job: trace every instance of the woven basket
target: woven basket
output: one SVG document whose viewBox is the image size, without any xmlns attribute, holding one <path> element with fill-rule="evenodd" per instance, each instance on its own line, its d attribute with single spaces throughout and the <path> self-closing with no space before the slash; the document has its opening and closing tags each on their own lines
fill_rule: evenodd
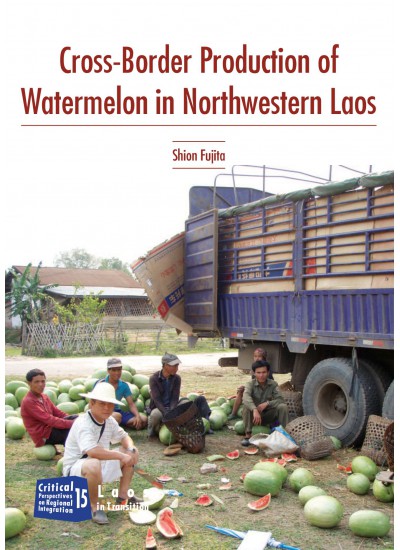
<svg viewBox="0 0 400 550">
<path fill-rule="evenodd" d="M 385 431 L 392 422 L 392 420 L 375 415 L 369 415 L 364 441 L 361 450 L 362 454 L 369 457 L 378 465 L 387 465 L 387 458 L 384 446 L 384 439 Z"/>
<path fill-rule="evenodd" d="M 182 445 L 186 448 L 189 453 L 195 454 L 200 452 L 204 449 L 205 443 L 205 431 L 203 421 L 199 413 L 197 406 L 192 402 L 186 402 L 179 405 L 174 409 L 166 413 L 163 419 L 164 423 Z"/>
<path fill-rule="evenodd" d="M 310 415 L 300 417 L 288 423 L 285 429 L 297 443 L 300 449 L 300 455 L 307 460 L 314 460 L 328 456 L 331 454 L 334 448 L 330 437 L 325 435 L 325 429 L 315 416 Z"/>
<path fill-rule="evenodd" d="M 390 471 L 394 472 L 394 421 L 386 428 L 384 435 L 384 449 L 386 454 L 388 465 Z"/>
<path fill-rule="evenodd" d="M 289 390 L 281 390 L 282 395 L 288 408 L 289 422 L 303 415 L 302 394 L 303 393 L 295 391 Z"/>
</svg>

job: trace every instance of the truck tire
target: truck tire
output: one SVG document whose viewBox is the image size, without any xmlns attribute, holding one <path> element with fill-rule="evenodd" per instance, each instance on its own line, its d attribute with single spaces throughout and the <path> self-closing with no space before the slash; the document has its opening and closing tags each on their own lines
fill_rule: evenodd
<svg viewBox="0 0 400 550">
<path fill-rule="evenodd" d="M 382 416 L 391 420 L 394 420 L 394 382 L 393 380 L 387 391 L 383 402 L 382 411 Z"/>
<path fill-rule="evenodd" d="M 344 446 L 357 445 L 362 443 L 368 418 L 372 414 L 379 414 L 380 408 L 376 385 L 370 373 L 365 369 L 360 367 L 354 374 L 351 360 L 344 358 L 330 358 L 319 362 L 312 369 L 305 382 L 303 393 L 303 407 L 305 415 L 315 415 L 326 429 L 326 434 L 337 437 Z"/>
<path fill-rule="evenodd" d="M 382 365 L 371 361 L 366 359 L 359 359 L 359 363 L 360 367 L 365 369 L 369 372 L 373 379 L 376 385 L 379 399 L 382 404 L 384 400 L 386 393 L 393 379 L 392 374 Z"/>
</svg>

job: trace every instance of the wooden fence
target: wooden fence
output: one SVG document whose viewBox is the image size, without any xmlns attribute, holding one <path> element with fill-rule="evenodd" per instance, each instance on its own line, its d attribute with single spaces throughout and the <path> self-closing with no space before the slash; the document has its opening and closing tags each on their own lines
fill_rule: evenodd
<svg viewBox="0 0 400 550">
<path fill-rule="evenodd" d="M 34 356 L 40 356 L 50 349 L 64 354 L 80 353 L 84 354 L 97 351 L 102 348 L 104 337 L 104 329 L 102 324 L 65 324 L 43 323 L 32 323 L 26 326 L 28 330 L 26 348 L 28 354 Z"/>
</svg>

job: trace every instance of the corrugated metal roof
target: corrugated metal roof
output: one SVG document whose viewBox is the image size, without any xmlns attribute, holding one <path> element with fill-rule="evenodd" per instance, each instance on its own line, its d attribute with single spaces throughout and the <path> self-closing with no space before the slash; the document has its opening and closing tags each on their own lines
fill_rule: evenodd
<svg viewBox="0 0 400 550">
<path fill-rule="evenodd" d="M 71 297 L 75 295 L 79 297 L 92 294 L 96 295 L 100 293 L 100 298 L 112 298 L 121 297 L 125 298 L 130 297 L 141 297 L 148 298 L 143 288 L 131 289 L 133 288 L 100 287 L 96 287 L 92 286 L 88 287 L 80 287 L 77 289 L 73 286 L 64 286 L 60 285 L 47 291 L 49 294 L 67 297 Z"/>
<path fill-rule="evenodd" d="M 139 284 L 129 275 L 121 271 L 113 270 L 89 269 L 74 269 L 51 267 L 40 267 L 39 274 L 40 284 L 44 285 L 53 284 L 57 284 L 61 286 L 72 286 L 114 288 L 141 288 Z M 23 273 L 27 266 L 13 266 L 18 272 Z M 30 269 L 32 276 L 36 273 L 37 267 L 32 266 Z"/>
</svg>

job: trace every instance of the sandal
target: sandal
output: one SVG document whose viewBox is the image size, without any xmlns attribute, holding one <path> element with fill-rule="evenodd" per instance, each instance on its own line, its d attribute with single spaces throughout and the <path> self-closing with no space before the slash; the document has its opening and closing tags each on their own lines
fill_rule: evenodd
<svg viewBox="0 0 400 550">
<path fill-rule="evenodd" d="M 97 511 L 92 511 L 92 520 L 93 522 L 101 525 L 104 524 L 108 524 L 109 522 L 107 516 L 104 511 L 100 510 L 95 510 Z"/>
</svg>

